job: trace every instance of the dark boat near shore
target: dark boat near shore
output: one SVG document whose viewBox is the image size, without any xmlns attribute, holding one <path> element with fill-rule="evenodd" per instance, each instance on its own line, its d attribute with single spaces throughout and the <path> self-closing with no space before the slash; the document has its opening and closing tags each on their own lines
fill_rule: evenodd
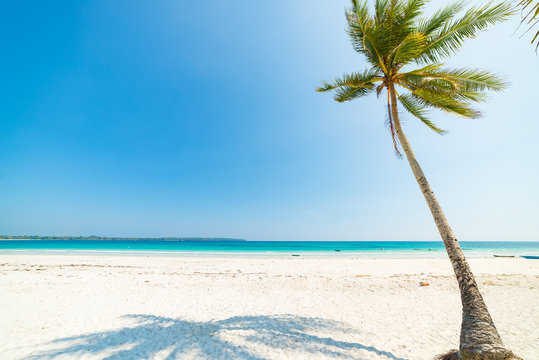
<svg viewBox="0 0 539 360">
<path fill-rule="evenodd" d="M 502 257 L 513 258 L 516 256 L 512 255 L 492 255 L 495 257 Z"/>
<path fill-rule="evenodd" d="M 528 259 L 539 259 L 539 256 L 526 256 L 522 255 L 521 257 Z"/>
</svg>

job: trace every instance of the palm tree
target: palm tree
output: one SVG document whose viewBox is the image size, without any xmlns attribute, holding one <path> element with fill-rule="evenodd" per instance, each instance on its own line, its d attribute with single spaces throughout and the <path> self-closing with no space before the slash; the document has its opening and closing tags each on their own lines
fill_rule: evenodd
<svg viewBox="0 0 539 360">
<path fill-rule="evenodd" d="M 528 26 L 527 32 L 539 23 L 539 1 L 529 0 L 523 0 L 517 5 L 522 6 L 522 14 L 523 18 L 522 19 L 521 24 L 524 24 Z M 535 34 L 531 41 L 531 43 L 537 42 L 536 51 L 539 49 L 539 29 Z"/>
<path fill-rule="evenodd" d="M 427 202 L 445 246 L 459 285 L 463 310 L 460 340 L 460 350 L 445 355 L 447 359 L 461 357 L 465 359 L 518 359 L 503 343 L 480 293 L 475 279 L 457 240 L 414 154 L 400 124 L 398 102 L 411 114 L 437 133 L 444 134 L 428 117 L 428 109 L 432 108 L 469 118 L 477 118 L 481 114 L 470 105 L 485 100 L 485 90 L 501 91 L 506 85 L 503 80 L 485 71 L 467 68 L 457 69 L 447 69 L 439 61 L 457 51 L 466 39 L 475 37 L 478 32 L 493 24 L 506 19 L 513 13 L 511 4 L 505 3 L 471 8 L 459 18 L 455 18 L 463 9 L 463 2 L 449 4 L 426 19 L 419 16 L 427 0 L 376 0 L 372 15 L 365 1 L 351 0 L 351 8 L 346 10 L 347 28 L 354 50 L 365 57 L 370 67 L 364 71 L 345 75 L 330 82 L 323 82 L 317 92 L 334 91 L 334 99 L 339 102 L 349 101 L 375 92 L 379 97 L 385 89 L 387 93 L 388 124 L 395 150 L 400 156 L 399 143 L 404 152 L 414 175 Z"/>
</svg>

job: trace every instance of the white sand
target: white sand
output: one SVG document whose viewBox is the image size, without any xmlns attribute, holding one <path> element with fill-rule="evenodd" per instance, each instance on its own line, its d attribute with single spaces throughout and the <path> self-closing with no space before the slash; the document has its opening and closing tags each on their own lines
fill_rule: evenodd
<svg viewBox="0 0 539 360">
<path fill-rule="evenodd" d="M 458 289 L 447 259 L 393 259 L 211 258 L 21 255 L 0 255 L 0 359 L 364 359 L 431 359 L 434 355 L 458 346 L 461 307 Z M 524 359 L 539 359 L 539 260 L 511 259 L 471 259 L 470 262 L 490 311 L 505 343 Z M 430 286 L 420 288 L 419 281 L 428 281 Z"/>
</svg>

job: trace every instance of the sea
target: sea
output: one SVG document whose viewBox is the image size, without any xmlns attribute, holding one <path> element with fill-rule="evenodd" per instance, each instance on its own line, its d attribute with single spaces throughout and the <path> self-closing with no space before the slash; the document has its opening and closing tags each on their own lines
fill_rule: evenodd
<svg viewBox="0 0 539 360">
<path fill-rule="evenodd" d="M 145 239 L 135 240 L 68 240 L 0 240 L 0 254 L 72 254 L 138 256 L 229 256 L 252 257 L 345 257 L 378 258 L 437 258 L 447 256 L 442 242 L 386 241 L 238 241 L 232 240 L 222 241 L 188 241 L 184 240 L 178 241 Z M 467 257 L 486 257 L 501 256 L 518 257 L 522 256 L 533 257 L 539 256 L 539 242 L 529 242 L 507 241 L 502 242 L 470 241 L 461 241 L 461 247 Z"/>
</svg>

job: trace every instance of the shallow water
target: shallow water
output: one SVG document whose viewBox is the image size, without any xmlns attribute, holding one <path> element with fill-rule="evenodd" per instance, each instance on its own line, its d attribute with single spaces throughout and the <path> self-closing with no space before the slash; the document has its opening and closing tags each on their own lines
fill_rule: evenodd
<svg viewBox="0 0 539 360">
<path fill-rule="evenodd" d="M 288 242 L 268 241 L 173 241 L 147 240 L 0 240 L 0 254 L 27 253 L 53 253 L 114 255 L 193 256 L 239 256 L 258 257 L 299 255 L 305 257 L 356 257 L 379 258 L 434 258 L 447 256 L 442 242 L 369 241 L 294 241 Z M 539 242 L 461 242 L 461 246 L 468 257 L 490 257 L 494 255 L 517 256 L 539 256 Z"/>
</svg>

